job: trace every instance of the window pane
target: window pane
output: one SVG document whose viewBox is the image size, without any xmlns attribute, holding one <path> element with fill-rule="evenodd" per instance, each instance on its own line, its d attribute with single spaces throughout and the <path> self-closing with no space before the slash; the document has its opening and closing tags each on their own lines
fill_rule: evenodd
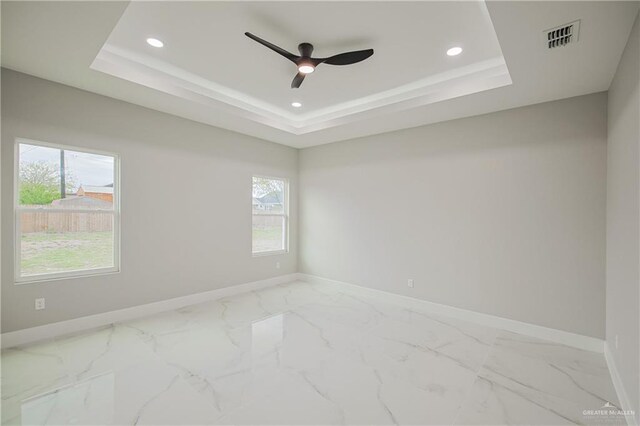
<svg viewBox="0 0 640 426">
<path fill-rule="evenodd" d="M 60 164 L 61 152 L 59 149 L 26 144 L 19 144 L 19 205 L 31 205 L 40 207 L 45 206 L 51 206 L 52 202 L 61 198 Z"/>
<path fill-rule="evenodd" d="M 21 206 L 26 207 L 30 206 L 50 209 L 113 209 L 114 201 L 114 157 L 26 144 L 19 144 L 19 202 Z"/>
<path fill-rule="evenodd" d="M 254 214 L 266 213 L 281 214 L 285 212 L 284 201 L 285 192 L 284 189 L 285 184 L 284 180 L 262 178 L 260 177 L 253 177 L 253 189 L 252 193 L 253 197 L 252 202 Z"/>
<path fill-rule="evenodd" d="M 66 150 L 65 153 L 65 163 L 66 173 L 69 177 L 72 188 L 66 200 L 60 202 L 66 204 L 71 208 L 81 207 L 82 208 L 95 208 L 112 209 L 114 200 L 114 158 L 110 156 Z"/>
<path fill-rule="evenodd" d="M 256 253 L 263 252 L 284 250 L 285 246 L 284 223 L 285 219 L 281 216 L 269 216 L 253 215 L 253 252 Z"/>
<path fill-rule="evenodd" d="M 21 276 L 25 276 L 102 268 L 107 268 L 115 266 L 114 252 L 114 226 L 112 213 L 80 213 L 44 211 L 40 212 L 20 212 L 20 260 Z"/>
</svg>

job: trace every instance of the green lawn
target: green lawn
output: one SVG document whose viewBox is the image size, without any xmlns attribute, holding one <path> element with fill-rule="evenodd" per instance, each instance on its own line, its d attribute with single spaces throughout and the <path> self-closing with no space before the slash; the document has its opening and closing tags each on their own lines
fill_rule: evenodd
<svg viewBox="0 0 640 426">
<path fill-rule="evenodd" d="M 21 247 L 21 275 L 30 275 L 109 267 L 113 266 L 113 236 L 112 231 L 102 232 L 47 233 L 43 232 L 22 234 Z M 253 244 L 254 252 L 282 250 L 281 235 L 281 227 L 276 226 L 253 229 Z"/>
<path fill-rule="evenodd" d="M 22 234 L 21 247 L 21 269 L 22 275 L 30 275 L 87 269 L 109 267 L 113 266 L 113 232 L 91 232 L 51 233 L 43 232 Z"/>
</svg>

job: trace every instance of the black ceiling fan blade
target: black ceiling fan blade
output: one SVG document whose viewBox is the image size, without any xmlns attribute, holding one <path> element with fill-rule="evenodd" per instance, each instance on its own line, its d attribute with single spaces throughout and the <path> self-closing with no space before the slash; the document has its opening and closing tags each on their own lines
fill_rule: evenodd
<svg viewBox="0 0 640 426">
<path fill-rule="evenodd" d="M 333 65 L 348 65 L 356 63 L 364 60 L 368 58 L 373 55 L 374 51 L 372 48 L 364 50 L 348 52 L 332 56 L 328 58 L 321 60 L 321 62 Z"/>
<path fill-rule="evenodd" d="M 295 63 L 300 57 L 289 52 L 267 41 L 248 32 L 245 32 L 245 35 L 255 41 L 265 46 Z"/>
<path fill-rule="evenodd" d="M 291 88 L 299 88 L 305 77 L 307 75 L 302 73 L 297 73 L 293 80 L 292 79 Z"/>
</svg>

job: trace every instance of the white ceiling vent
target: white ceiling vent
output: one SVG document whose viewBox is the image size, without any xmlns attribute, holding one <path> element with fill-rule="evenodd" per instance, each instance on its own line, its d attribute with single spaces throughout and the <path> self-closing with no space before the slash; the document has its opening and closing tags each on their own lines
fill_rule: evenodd
<svg viewBox="0 0 640 426">
<path fill-rule="evenodd" d="M 545 36 L 545 40 L 548 49 L 551 49 L 576 43 L 578 40 L 580 25 L 580 20 L 572 22 L 544 31 Z"/>
</svg>

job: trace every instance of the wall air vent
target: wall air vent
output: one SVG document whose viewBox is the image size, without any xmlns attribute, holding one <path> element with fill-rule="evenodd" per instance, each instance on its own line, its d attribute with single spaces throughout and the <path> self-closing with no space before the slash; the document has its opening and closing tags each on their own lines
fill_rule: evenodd
<svg viewBox="0 0 640 426">
<path fill-rule="evenodd" d="M 578 40 L 580 25 L 580 21 L 578 20 L 573 22 L 563 25 L 544 31 L 545 36 L 545 40 L 548 49 L 551 49 L 576 43 Z"/>
</svg>

